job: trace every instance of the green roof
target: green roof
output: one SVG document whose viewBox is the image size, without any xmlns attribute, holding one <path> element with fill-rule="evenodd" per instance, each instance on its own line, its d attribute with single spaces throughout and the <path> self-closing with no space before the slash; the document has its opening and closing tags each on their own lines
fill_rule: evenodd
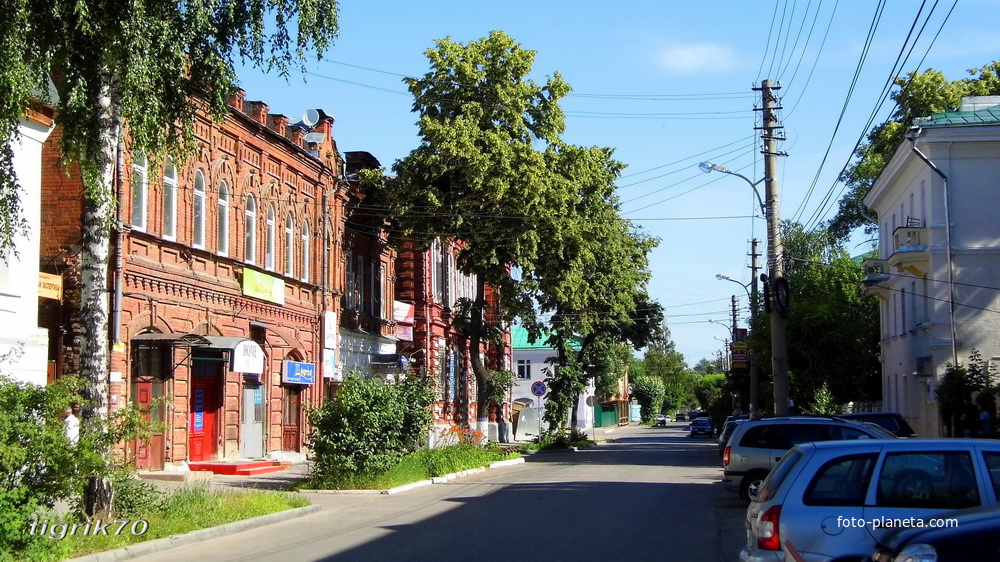
<svg viewBox="0 0 1000 562">
<path fill-rule="evenodd" d="M 994 106 L 974 111 L 959 111 L 942 113 L 923 118 L 917 121 L 918 125 L 924 128 L 962 126 L 993 125 L 1000 124 L 1000 106 Z"/>
<path fill-rule="evenodd" d="M 545 344 L 546 334 L 541 334 L 534 343 L 529 342 L 528 334 L 528 330 L 520 326 L 514 326 L 511 331 L 512 337 L 512 349 L 521 349 L 552 350 L 555 349 Z M 574 341 L 572 347 L 574 349 L 579 349 L 579 343 Z"/>
</svg>

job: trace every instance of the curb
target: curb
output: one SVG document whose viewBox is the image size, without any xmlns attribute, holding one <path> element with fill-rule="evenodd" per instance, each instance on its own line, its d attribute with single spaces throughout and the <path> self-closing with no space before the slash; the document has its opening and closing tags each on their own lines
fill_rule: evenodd
<svg viewBox="0 0 1000 562">
<path fill-rule="evenodd" d="M 116 549 L 73 558 L 70 562 L 108 562 L 131 559 L 193 544 L 222 536 L 301 517 L 320 511 L 322 506 L 310 505 L 234 522 L 159 539 L 155 539 Z"/>
<path fill-rule="evenodd" d="M 489 466 L 470 469 L 463 471 L 399 486 L 391 489 L 375 490 L 326 490 L 302 489 L 297 492 L 304 494 L 331 494 L 354 495 L 389 495 L 408 491 L 413 489 L 436 484 L 445 484 L 455 479 L 484 472 L 490 469 L 503 468 L 525 463 L 524 456 L 512 459 L 492 462 Z"/>
</svg>

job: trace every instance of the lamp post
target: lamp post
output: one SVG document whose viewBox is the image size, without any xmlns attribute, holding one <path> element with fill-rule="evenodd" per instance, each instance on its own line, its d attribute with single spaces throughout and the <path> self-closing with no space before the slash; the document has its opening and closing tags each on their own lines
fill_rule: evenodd
<svg viewBox="0 0 1000 562">
<path fill-rule="evenodd" d="M 787 284 L 783 277 L 783 257 L 777 203 L 777 181 L 768 175 L 755 182 L 738 173 L 730 171 L 724 166 L 703 161 L 698 167 L 705 173 L 715 171 L 739 177 L 748 183 L 754 192 L 766 219 L 768 242 L 768 278 L 771 290 L 767 292 L 772 302 L 769 308 L 771 332 L 771 349 L 775 415 L 789 415 L 789 399 L 787 341 L 785 316 L 787 313 Z M 756 187 L 760 182 L 765 182 L 767 201 L 765 206 Z"/>
<path fill-rule="evenodd" d="M 756 361 L 754 352 L 748 345 L 747 349 L 750 375 L 749 402 L 749 414 L 754 416 L 759 408 L 759 398 L 758 394 L 759 380 L 759 366 Z M 744 284 L 723 274 L 717 274 L 716 277 L 719 280 L 731 281 L 741 286 L 746 292 L 749 300 L 750 312 L 750 325 L 753 326 L 756 318 L 757 306 L 757 291 L 756 278 L 752 279 L 750 283 Z M 734 332 L 734 343 L 736 336 Z"/>
</svg>

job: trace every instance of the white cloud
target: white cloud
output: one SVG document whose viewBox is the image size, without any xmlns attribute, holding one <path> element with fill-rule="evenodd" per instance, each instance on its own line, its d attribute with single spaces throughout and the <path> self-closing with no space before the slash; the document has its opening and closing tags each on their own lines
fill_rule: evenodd
<svg viewBox="0 0 1000 562">
<path fill-rule="evenodd" d="M 736 55 L 730 47 L 713 44 L 693 44 L 681 46 L 669 47 L 660 51 L 657 58 L 662 66 L 668 70 L 676 73 L 689 74 L 711 70 L 730 69 L 734 67 Z"/>
</svg>

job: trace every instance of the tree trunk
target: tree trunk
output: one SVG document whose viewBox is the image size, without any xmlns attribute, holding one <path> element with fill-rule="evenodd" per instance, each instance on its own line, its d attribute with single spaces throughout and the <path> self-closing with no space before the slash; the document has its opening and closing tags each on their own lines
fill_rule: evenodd
<svg viewBox="0 0 1000 562">
<path fill-rule="evenodd" d="M 492 389 L 492 381 L 490 373 L 482 361 L 481 346 L 483 338 L 483 317 L 486 304 L 485 295 L 485 279 L 481 274 L 477 279 L 476 297 L 470 311 L 470 321 L 469 354 L 476 382 L 477 396 L 476 429 L 484 435 L 484 440 L 488 433 L 489 426 L 488 417 L 490 397 Z"/>
<path fill-rule="evenodd" d="M 112 220 L 116 203 L 112 187 L 115 173 L 116 152 L 121 131 L 121 119 L 116 88 L 108 71 L 101 76 L 101 96 L 99 102 L 101 112 L 100 143 L 102 150 L 93 156 L 93 162 L 84 164 L 84 209 L 81 257 L 81 374 L 84 384 L 82 390 L 85 405 L 82 410 L 84 431 L 106 431 L 109 399 L 109 285 L 108 274 Z M 112 510 L 113 491 L 111 483 L 104 474 L 94 474 L 85 491 L 84 503 L 89 516 L 109 516 Z M 106 443 L 99 446 L 97 452 L 107 460 L 111 451 Z"/>
</svg>

